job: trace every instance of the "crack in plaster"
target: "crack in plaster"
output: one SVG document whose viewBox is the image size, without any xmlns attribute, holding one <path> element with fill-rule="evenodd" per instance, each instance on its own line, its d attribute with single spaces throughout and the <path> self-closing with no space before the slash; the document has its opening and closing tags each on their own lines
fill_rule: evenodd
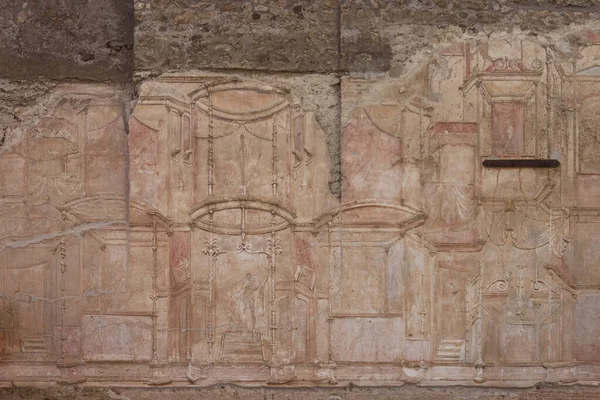
<svg viewBox="0 0 600 400">
<path fill-rule="evenodd" d="M 125 221 L 107 221 L 103 222 L 97 222 L 78 225 L 70 229 L 55 233 L 37 235 L 29 239 L 9 242 L 1 247 L 0 248 L 0 253 L 6 249 L 23 248 L 33 244 L 38 244 L 48 240 L 57 239 L 63 236 L 74 235 L 79 236 L 87 231 L 100 229 L 115 225 L 127 223 Z"/>
</svg>

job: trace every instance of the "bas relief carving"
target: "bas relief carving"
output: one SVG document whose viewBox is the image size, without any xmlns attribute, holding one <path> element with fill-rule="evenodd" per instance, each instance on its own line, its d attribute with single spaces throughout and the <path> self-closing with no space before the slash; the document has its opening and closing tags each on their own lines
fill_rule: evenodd
<svg viewBox="0 0 600 400">
<path fill-rule="evenodd" d="M 126 300 L 126 237 L 117 232 L 123 232 L 127 223 L 125 193 L 127 182 L 126 170 L 127 144 L 121 112 L 120 94 L 112 88 L 90 85 L 83 94 L 74 86 L 64 85 L 48 99 L 50 113 L 12 133 L 2 147 L 0 206 L 2 218 L 0 237 L 0 267 L 2 294 L 2 313 L 0 317 L 0 347 L 5 377 L 14 376 L 18 364 L 53 365 L 58 379 L 68 379 L 67 366 L 79 365 L 89 359 L 113 356 L 117 353 L 130 352 L 139 342 L 128 333 L 137 332 L 143 337 L 143 332 L 131 321 L 123 319 L 117 329 L 120 333 L 105 341 L 92 344 L 89 339 L 96 333 L 89 328 L 120 311 Z M 23 373 L 30 380 L 48 373 L 38 367 Z"/>
<path fill-rule="evenodd" d="M 170 253 L 169 275 L 164 275 L 165 267 L 159 263 L 156 273 L 164 276 L 156 281 L 156 291 L 165 295 L 155 300 L 159 309 L 164 308 L 167 319 L 155 318 L 155 331 L 166 333 L 166 340 L 157 342 L 157 355 L 153 368 L 160 370 L 176 364 L 185 372 L 177 377 L 170 371 L 171 379 L 187 379 L 191 384 L 213 378 L 215 373 L 239 375 L 240 380 L 258 379 L 276 382 L 286 382 L 296 378 L 295 363 L 313 362 L 309 357 L 315 352 L 314 315 L 317 298 L 315 291 L 315 219 L 336 204 L 327 188 L 329 160 L 324 143 L 324 133 L 311 115 L 303 112 L 299 100 L 286 90 L 251 82 L 219 79 L 182 79 L 166 77 L 148 85 L 134 112 L 135 124 L 129 135 L 130 145 L 152 150 L 152 157 L 142 151 L 130 155 L 130 202 L 138 201 L 150 208 L 154 219 L 158 221 L 152 234 L 165 241 Z M 304 328 L 298 332 L 298 323 Z"/>
<path fill-rule="evenodd" d="M 414 75 L 398 79 L 343 79 L 340 161 L 343 177 L 341 197 L 334 197 L 328 190 L 332 160 L 321 126 L 293 92 L 256 81 L 218 76 L 164 75 L 141 84 L 135 107 L 125 126 L 121 98 L 125 95 L 105 86 L 63 86 L 49 99 L 48 114 L 7 136 L 0 158 L 0 360 L 1 380 L 107 383 L 120 382 L 143 385 L 205 385 L 218 381 L 248 383 L 333 385 L 356 381 L 396 384 L 407 382 L 521 386 L 543 381 L 559 383 L 599 379 L 592 364 L 600 359 L 600 323 L 588 320 L 600 307 L 600 274 L 596 268 L 600 190 L 597 107 L 600 90 L 599 44 L 585 34 L 574 50 L 527 40 L 466 40 L 438 50 Z M 559 158 L 558 169 L 486 169 L 481 162 L 488 158 Z"/>
</svg>

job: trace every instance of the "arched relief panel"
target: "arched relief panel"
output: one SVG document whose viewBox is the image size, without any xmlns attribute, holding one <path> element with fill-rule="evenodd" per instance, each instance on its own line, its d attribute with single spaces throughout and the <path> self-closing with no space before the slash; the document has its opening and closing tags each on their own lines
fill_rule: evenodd
<svg viewBox="0 0 600 400">
<path fill-rule="evenodd" d="M 319 245 L 324 251 L 318 252 L 319 264 L 327 262 L 327 271 L 319 270 L 316 286 L 318 313 L 326 321 L 316 320 L 317 356 L 323 360 L 323 351 L 328 351 L 333 362 L 366 362 L 381 363 L 398 362 L 404 358 L 405 297 L 406 285 L 403 268 L 405 243 L 403 237 L 406 232 L 402 230 L 403 222 L 405 229 L 423 222 L 409 210 L 394 204 L 372 202 L 368 204 L 349 204 L 332 216 L 334 224 L 327 225 L 327 229 L 319 235 Z M 328 304 L 321 299 L 325 294 L 330 298 Z M 384 215 L 388 217 L 387 224 L 383 220 Z M 384 226 L 377 227 L 378 222 Z"/>
<path fill-rule="evenodd" d="M 393 129 L 388 132 L 382 131 L 372 120 L 366 108 L 362 108 L 355 111 L 350 122 L 343 128 L 341 157 L 343 173 L 345 177 L 342 193 L 343 199 L 347 201 L 358 200 L 368 198 L 378 198 L 398 201 L 402 196 L 402 187 L 400 178 L 402 174 L 402 138 L 398 128 L 399 122 L 390 124 Z M 399 119 L 399 109 L 395 107 L 387 107 L 384 109 Z"/>
<path fill-rule="evenodd" d="M 38 234 L 48 234 L 60 228 L 58 210 L 65 202 L 100 193 L 124 194 L 126 186 L 126 154 L 125 138 L 118 94 L 114 89 L 100 85 L 91 85 L 84 94 L 75 85 L 60 85 L 46 98 L 45 111 L 38 119 L 8 134 L 0 160 L 0 214 L 2 220 L 0 237 L 26 238 Z M 103 175 L 99 171 L 110 172 Z"/>
<path fill-rule="evenodd" d="M 422 194 L 424 154 L 431 111 L 423 100 L 415 96 L 403 101 L 386 99 L 380 100 L 382 94 L 389 94 L 388 88 L 380 88 L 372 101 L 351 103 L 353 108 L 345 111 L 350 121 L 343 127 L 341 141 L 341 165 L 343 178 L 341 206 L 334 207 L 318 225 L 327 230 L 329 275 L 331 317 L 329 343 L 333 360 L 341 362 L 355 361 L 388 363 L 429 359 L 430 347 L 427 337 L 430 329 L 429 290 L 428 282 L 429 266 L 416 255 L 422 241 L 409 238 L 410 233 L 420 229 L 426 219 Z M 353 87 L 343 87 L 343 93 L 353 91 Z M 355 82 L 347 79 L 344 84 L 350 86 Z"/>
<path fill-rule="evenodd" d="M 425 293 L 429 290 L 421 285 L 428 283 L 420 277 L 421 273 L 428 274 L 421 267 L 428 268 L 425 264 L 412 262 L 413 245 L 407 251 L 408 232 L 422 225 L 426 216 L 418 210 L 392 201 L 368 199 L 345 204 L 326 213 L 316 225 L 320 227 L 319 240 L 318 264 L 327 263 L 327 272 L 319 265 L 316 287 L 318 297 L 325 295 L 329 296 L 329 304 L 323 304 L 327 309 L 329 328 L 316 320 L 317 354 L 321 358 L 321 348 L 329 350 L 333 361 L 394 362 L 406 358 L 406 354 L 410 354 L 411 360 L 419 359 L 419 350 L 424 336 L 419 334 L 414 335 L 415 342 L 407 345 L 406 324 L 409 316 L 419 318 L 426 314 L 417 304 L 428 304 L 428 296 L 413 297 L 420 289 Z M 420 333 L 424 332 L 419 322 L 413 321 L 418 327 Z M 424 353 L 427 358 L 429 345 L 425 344 Z M 322 336 L 325 329 L 327 340 Z M 426 320 L 427 331 L 430 323 Z"/>
<path fill-rule="evenodd" d="M 248 88 L 244 85 L 229 84 L 216 86 L 194 94 L 196 113 L 196 138 L 198 142 L 197 167 L 200 173 L 197 177 L 196 184 L 197 188 L 196 201 L 201 202 L 207 197 L 226 198 L 276 198 L 283 204 L 291 204 L 291 142 L 291 119 L 288 99 L 277 91 L 263 87 Z"/>
<path fill-rule="evenodd" d="M 192 126 L 191 107 L 185 95 L 160 85 L 149 93 L 142 92 L 130 119 L 129 136 L 130 166 L 130 196 L 137 201 L 147 204 L 165 214 L 179 220 L 185 220 L 193 199 L 194 176 L 193 171 Z"/>
<path fill-rule="evenodd" d="M 320 264 L 325 262 L 329 265 L 327 274 L 320 271 L 318 276 L 323 276 L 323 282 L 329 281 L 331 289 L 331 312 L 333 317 L 401 316 L 403 312 L 402 300 L 404 297 L 402 271 L 404 248 L 404 235 L 409 231 L 423 224 L 426 215 L 413 208 L 389 201 L 366 200 L 358 202 L 350 202 L 325 214 L 321 223 L 323 231 L 319 235 L 319 241 L 325 241 L 329 254 L 319 251 Z M 317 289 L 323 290 L 323 284 L 320 280 L 317 284 Z M 359 292 L 361 297 L 356 297 Z"/>
<path fill-rule="evenodd" d="M 58 201 L 76 197 L 83 194 L 83 170 L 80 155 L 83 149 L 77 125 L 63 118 L 48 117 L 40 121 L 38 125 L 30 129 L 26 142 L 26 156 L 29 162 L 27 167 L 29 195 L 37 204 L 46 203 L 51 196 Z"/>
<path fill-rule="evenodd" d="M 97 307 L 84 293 L 90 294 L 87 286 L 87 261 L 94 263 L 96 259 L 86 252 L 98 231 L 108 226 L 124 228 L 126 221 L 126 143 L 119 91 L 105 85 L 87 85 L 84 91 L 79 85 L 59 85 L 43 99 L 43 112 L 38 118 L 8 134 L 3 146 L 0 167 L 0 238 L 3 310 L 14 314 L 9 321 L 3 320 L 0 342 L 9 343 L 11 357 L 49 362 L 60 360 L 82 360 L 84 336 L 82 324 L 83 311 L 87 307 Z M 115 259 L 104 261 L 122 269 L 127 255 L 117 251 Z M 93 199 L 93 207 L 87 207 L 89 199 Z M 100 249 L 99 243 L 90 253 Z M 96 292 L 90 296 L 102 297 Z"/>
<path fill-rule="evenodd" d="M 364 233 L 356 233 L 357 237 L 362 235 L 369 242 L 368 235 L 380 228 L 396 226 L 403 233 L 422 224 L 425 218 L 422 211 L 424 207 L 421 181 L 423 177 L 423 146 L 428 142 L 425 133 L 429 123 L 431 111 L 421 99 L 416 97 L 405 103 L 390 102 L 370 103 L 359 106 L 351 110 L 349 122 L 343 128 L 341 142 L 341 164 L 343 179 L 341 199 L 343 204 L 338 219 L 344 230 L 348 227 L 361 226 Z M 361 256 L 384 263 L 380 258 L 384 255 L 367 254 L 370 250 L 354 246 L 351 250 L 344 250 L 343 263 L 360 263 Z M 345 249 L 354 240 L 344 236 L 340 245 Z M 386 299 L 375 287 L 370 293 L 374 296 Z M 350 254 L 357 250 L 362 256 Z M 362 279 L 354 279 L 355 283 Z"/>
<path fill-rule="evenodd" d="M 298 101 L 288 91 L 251 82 L 211 79 L 171 80 L 164 78 L 143 89 L 135 113 L 148 120 L 146 131 L 158 137 L 158 146 L 147 146 L 152 150 L 157 149 L 157 165 L 168 165 L 168 177 L 155 167 L 157 180 L 152 191 L 160 198 L 174 230 L 169 239 L 170 271 L 168 318 L 168 360 L 189 363 L 191 372 L 200 363 L 243 363 L 293 362 L 298 344 L 303 343 L 303 359 L 314 353 L 314 329 L 309 322 L 315 319 L 314 295 L 303 286 L 294 289 L 297 269 L 310 268 L 305 261 L 313 256 L 296 253 L 296 228 L 307 234 L 317 211 L 331 206 L 327 185 L 328 174 L 322 169 L 328 165 L 324 134 L 312 115 L 302 111 Z M 299 343 L 296 333 L 296 294 L 309 292 L 305 318 L 306 333 Z M 149 112 L 150 106 L 161 112 L 161 119 Z M 304 275 L 298 275 L 298 282 L 306 282 Z M 311 253 L 314 249 L 309 245 L 305 251 Z"/>
<path fill-rule="evenodd" d="M 330 170 L 323 132 L 310 113 L 305 113 L 300 109 L 298 100 L 285 90 L 257 84 L 240 82 L 210 84 L 189 92 L 192 110 L 190 114 L 192 135 L 191 152 L 194 190 L 193 201 L 194 207 L 207 201 L 240 200 L 276 202 L 281 208 L 296 210 L 303 221 L 307 222 L 314 218 L 315 214 L 331 205 L 331 197 L 326 190 L 329 174 L 317 174 L 315 171 Z M 182 186 L 189 187 L 186 180 Z"/>
<path fill-rule="evenodd" d="M 194 207 L 191 216 L 198 227 L 211 232 L 236 235 L 241 234 L 264 234 L 285 229 L 294 224 L 296 216 L 294 212 L 280 207 L 272 200 L 265 201 L 255 200 L 228 200 L 210 199 Z"/>
<path fill-rule="evenodd" d="M 404 166 L 403 141 L 404 136 L 403 125 L 404 121 L 402 109 L 396 105 L 371 105 L 355 109 L 350 120 L 343 130 L 341 156 L 342 168 L 345 178 L 342 190 L 344 201 L 362 200 L 368 198 L 374 198 L 398 201 L 403 198 L 403 179 Z"/>
</svg>

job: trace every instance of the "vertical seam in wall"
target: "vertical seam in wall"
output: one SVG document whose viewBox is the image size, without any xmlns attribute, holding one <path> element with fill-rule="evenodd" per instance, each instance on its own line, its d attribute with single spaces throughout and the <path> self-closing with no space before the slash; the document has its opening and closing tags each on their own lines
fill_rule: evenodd
<svg viewBox="0 0 600 400">
<path fill-rule="evenodd" d="M 342 4 L 344 0 L 338 0 L 337 3 L 338 8 L 337 13 L 337 64 L 336 68 L 338 81 L 337 94 L 338 142 L 337 140 L 338 148 L 338 185 L 340 206 L 339 211 L 339 221 L 340 225 L 339 230 L 339 236 L 340 265 L 335 267 L 339 268 L 339 274 L 333 276 L 340 276 L 340 283 L 343 282 L 344 262 L 343 239 L 344 231 L 342 207 L 343 205 L 343 179 L 342 156 L 342 36 Z M 332 297 L 340 290 L 335 286 L 331 292 Z M 330 354 L 333 354 L 332 344 L 330 336 L 329 350 Z M 333 298 L 330 298 L 330 303 L 333 303 Z M 334 283 L 330 281 L 330 286 Z"/>
<path fill-rule="evenodd" d="M 339 75 L 341 72 L 341 32 L 342 14 L 342 10 L 341 5 L 343 0 L 338 0 L 337 3 L 337 21 L 336 25 L 337 33 L 336 31 L 337 39 L 337 60 L 336 71 Z"/>
<path fill-rule="evenodd" d="M 125 87 L 124 92 L 121 96 L 121 109 L 124 126 L 125 141 L 125 173 L 126 177 L 125 182 L 125 199 L 124 203 L 125 211 L 126 246 L 125 251 L 126 255 L 125 266 L 127 279 L 125 284 L 129 285 L 131 242 L 130 237 L 131 233 L 130 214 L 130 160 L 129 137 L 129 122 L 131 115 L 131 107 L 133 88 L 133 84 Z M 129 290 L 128 286 L 125 290 Z"/>
<path fill-rule="evenodd" d="M 134 80 L 135 52 L 135 7 L 134 0 L 127 0 L 130 12 L 127 16 L 128 27 L 127 40 L 131 44 L 130 57 L 128 61 L 126 83 L 124 86 L 124 92 L 121 96 L 121 109 L 124 127 L 125 138 L 125 196 L 124 196 L 126 240 L 125 252 L 126 256 L 125 265 L 127 280 L 126 294 L 129 288 L 129 277 L 131 269 L 130 261 L 131 259 L 131 238 L 130 203 L 130 160 L 129 137 L 130 131 L 129 122 L 133 111 L 132 106 L 137 90 Z"/>
<path fill-rule="evenodd" d="M 337 178 L 338 182 L 338 190 L 339 192 L 338 197 L 341 205 L 342 201 L 342 182 L 343 178 L 342 171 L 341 137 L 342 133 L 342 78 L 341 63 L 342 53 L 341 55 L 342 47 L 342 40 L 341 36 L 342 24 L 342 7 L 341 7 L 343 0 L 337 0 L 337 20 L 336 24 L 337 48 L 336 73 L 337 81 L 337 105 L 336 109 L 337 115 L 337 135 L 338 157 L 337 161 L 338 165 L 333 166 L 338 168 L 338 174 Z"/>
</svg>

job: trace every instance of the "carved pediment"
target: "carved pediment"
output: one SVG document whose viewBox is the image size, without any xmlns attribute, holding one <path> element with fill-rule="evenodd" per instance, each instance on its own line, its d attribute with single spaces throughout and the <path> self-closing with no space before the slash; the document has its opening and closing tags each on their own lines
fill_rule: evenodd
<svg viewBox="0 0 600 400">
<path fill-rule="evenodd" d="M 228 199 L 210 199 L 193 207 L 190 213 L 195 224 L 205 230 L 225 234 L 240 234 L 242 231 L 249 234 L 263 234 L 284 229 L 294 224 L 295 214 L 292 210 L 287 209 L 268 199 L 250 199 L 246 198 Z"/>
<path fill-rule="evenodd" d="M 414 208 L 399 203 L 371 200 L 365 200 L 345 204 L 338 208 L 331 210 L 318 219 L 316 226 L 318 227 L 331 220 L 335 224 L 342 224 L 346 227 L 357 227 L 390 228 L 397 229 L 401 231 L 407 231 L 423 224 L 426 218 L 424 213 Z"/>
<path fill-rule="evenodd" d="M 275 88 L 270 86 L 251 83 L 230 82 L 232 83 L 218 84 L 192 92 L 190 96 L 198 107 L 206 113 L 218 118 L 234 121 L 243 122 L 253 121 L 271 117 L 281 111 L 290 104 L 285 96 L 290 95 L 284 90 Z"/>
<path fill-rule="evenodd" d="M 577 72 L 576 75 L 579 76 L 600 77 L 600 65 L 595 65 Z"/>
<path fill-rule="evenodd" d="M 114 222 L 121 221 L 125 222 L 126 218 L 126 201 L 124 197 L 116 195 L 98 195 L 96 196 L 89 196 L 65 203 L 62 208 L 64 213 L 75 218 L 75 220 L 81 223 L 85 223 L 111 221 Z"/>
</svg>

